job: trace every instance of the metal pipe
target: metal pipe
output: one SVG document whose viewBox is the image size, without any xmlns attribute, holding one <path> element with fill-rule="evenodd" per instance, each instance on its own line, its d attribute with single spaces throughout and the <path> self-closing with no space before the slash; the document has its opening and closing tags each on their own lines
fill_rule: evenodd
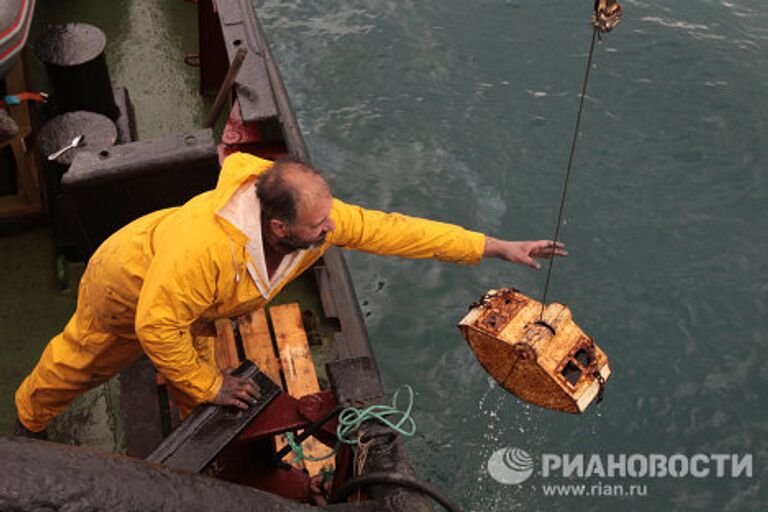
<svg viewBox="0 0 768 512">
<path fill-rule="evenodd" d="M 204 125 L 205 128 L 212 128 L 216 122 L 225 104 L 226 100 L 230 93 L 247 53 L 247 49 L 239 48 L 222 82 L 215 99 L 213 105 Z"/>
</svg>

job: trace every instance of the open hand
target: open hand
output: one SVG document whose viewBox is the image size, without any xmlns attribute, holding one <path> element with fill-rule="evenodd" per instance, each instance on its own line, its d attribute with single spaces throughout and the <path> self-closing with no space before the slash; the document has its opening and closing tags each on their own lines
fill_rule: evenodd
<svg viewBox="0 0 768 512">
<path fill-rule="evenodd" d="M 533 258 L 547 259 L 555 256 L 567 256 L 567 252 L 563 243 L 549 240 L 531 241 L 508 241 L 500 240 L 487 236 L 484 256 L 489 257 L 496 257 L 504 260 L 529 266 L 537 270 L 541 268 L 541 264 Z"/>
<path fill-rule="evenodd" d="M 251 379 L 243 377 L 238 377 L 227 374 L 223 375 L 223 382 L 218 394 L 211 402 L 218 405 L 233 406 L 245 410 L 259 398 L 259 392 Z"/>
</svg>

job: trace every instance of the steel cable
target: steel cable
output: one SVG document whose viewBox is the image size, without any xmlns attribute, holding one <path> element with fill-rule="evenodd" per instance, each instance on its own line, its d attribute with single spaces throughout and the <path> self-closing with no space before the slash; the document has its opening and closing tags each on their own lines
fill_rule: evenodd
<svg viewBox="0 0 768 512">
<path fill-rule="evenodd" d="M 586 95 L 586 91 L 593 59 L 595 44 L 598 37 L 599 31 L 596 26 L 593 30 L 591 42 L 587 61 L 587 65 L 583 81 L 580 97 L 578 112 L 570 149 L 570 153 L 566 171 L 562 193 L 553 241 L 557 243 L 559 239 L 568 188 L 573 165 L 585 100 Z M 555 260 L 553 255 L 549 260 L 545 284 L 541 302 L 542 304 L 540 316 L 540 321 L 543 321 L 543 315 L 546 304 L 547 296 Z"/>
</svg>

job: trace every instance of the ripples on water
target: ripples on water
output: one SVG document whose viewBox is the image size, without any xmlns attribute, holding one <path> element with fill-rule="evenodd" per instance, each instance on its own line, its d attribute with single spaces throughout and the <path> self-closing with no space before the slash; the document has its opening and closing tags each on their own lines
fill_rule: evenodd
<svg viewBox="0 0 768 512">
<path fill-rule="evenodd" d="M 598 46 L 563 233 L 573 255 L 556 266 L 551 297 L 570 304 L 578 321 L 611 356 L 614 371 L 604 403 L 579 417 L 541 410 L 523 403 L 499 389 L 477 363 L 455 326 L 470 302 L 490 287 L 515 286 L 537 297 L 545 276 L 494 261 L 472 268 L 354 254 L 349 261 L 385 382 L 392 389 L 406 381 L 416 388 L 419 436 L 408 445 L 419 471 L 473 510 L 549 509 L 566 504 L 542 496 L 536 478 L 513 488 L 495 483 L 485 471 L 485 461 L 496 448 L 513 445 L 532 452 L 591 453 L 754 452 L 758 474 L 751 480 L 648 479 L 648 497 L 632 502 L 606 498 L 567 501 L 570 510 L 597 509 L 757 510 L 767 499 L 759 468 L 768 458 L 766 396 L 766 264 L 766 143 L 768 111 L 768 5 L 760 1 L 643 2 L 625 0 L 623 23 Z M 438 218 L 510 238 L 545 238 L 552 232 L 589 39 L 589 2 L 446 2 L 351 1 L 347 2 L 257 2 L 316 164 L 328 172 L 340 197 L 372 207 Z"/>
</svg>

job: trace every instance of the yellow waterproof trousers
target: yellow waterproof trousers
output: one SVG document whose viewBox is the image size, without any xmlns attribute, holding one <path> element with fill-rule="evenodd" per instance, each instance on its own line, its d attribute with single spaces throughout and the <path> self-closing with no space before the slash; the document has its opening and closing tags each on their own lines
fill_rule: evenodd
<svg viewBox="0 0 768 512">
<path fill-rule="evenodd" d="M 119 372 L 142 354 L 142 348 L 131 325 L 112 325 L 99 314 L 105 306 L 101 293 L 106 291 L 89 267 L 81 280 L 76 311 L 62 332 L 53 338 L 46 347 L 37 365 L 17 390 L 15 398 L 19 421 L 31 431 L 43 431 L 53 418 L 65 410 L 73 400 L 87 391 L 103 383 Z M 201 361 L 215 368 L 215 338 L 200 336 L 193 338 L 194 347 Z M 181 392 L 168 382 L 168 390 L 182 417 L 186 417 L 197 404 L 188 396 Z M 110 309 L 115 309 L 112 303 Z"/>
</svg>

